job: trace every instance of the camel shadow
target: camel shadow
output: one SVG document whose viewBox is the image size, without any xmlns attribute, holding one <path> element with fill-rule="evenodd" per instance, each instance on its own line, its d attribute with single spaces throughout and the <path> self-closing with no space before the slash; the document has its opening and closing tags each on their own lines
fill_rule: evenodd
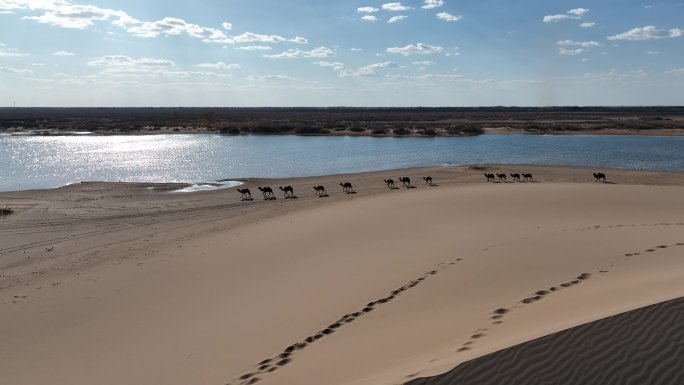
<svg viewBox="0 0 684 385">
<path fill-rule="evenodd" d="M 398 190 L 401 188 L 397 187 L 390 187 L 390 190 Z"/>
<path fill-rule="evenodd" d="M 608 182 L 602 182 L 605 184 L 609 184 L 615 185 L 619 184 L 615 182 L 610 182 L 606 181 Z"/>
<path fill-rule="evenodd" d="M 246 198 L 240 200 L 242 201 L 253 201 L 254 199 L 250 197 L 251 198 Z"/>
<path fill-rule="evenodd" d="M 346 192 L 346 194 L 357 194 L 357 192 L 355 191 L 350 191 Z"/>
<path fill-rule="evenodd" d="M 288 196 L 283 199 L 298 199 L 298 197 L 294 195 L 290 195 L 292 196 Z"/>
<path fill-rule="evenodd" d="M 270 201 L 274 201 L 278 199 L 274 197 L 265 197 L 264 200 Z"/>
<path fill-rule="evenodd" d="M 436 184 L 429 184 L 430 187 L 437 187 L 440 185 Z"/>
<path fill-rule="evenodd" d="M 417 186 L 409 185 L 411 186 L 406 186 L 407 189 L 413 189 L 417 188 Z"/>
</svg>

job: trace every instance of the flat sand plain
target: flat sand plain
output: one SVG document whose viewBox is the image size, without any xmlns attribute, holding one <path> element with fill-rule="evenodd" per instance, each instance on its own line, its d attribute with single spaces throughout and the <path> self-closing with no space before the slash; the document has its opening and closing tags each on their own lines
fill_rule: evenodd
<svg viewBox="0 0 684 385">
<path fill-rule="evenodd" d="M 418 381 L 447 384 L 453 376 L 421 381 L 415 379 L 444 373 L 463 363 L 488 367 L 471 360 L 566 329 L 684 296 L 684 174 L 607 169 L 608 183 L 596 183 L 589 168 L 490 165 L 475 167 L 426 168 L 281 180 L 245 180 L 256 200 L 243 202 L 235 189 L 188 193 L 174 193 L 175 185 L 84 183 L 51 190 L 0 193 L 0 204 L 10 206 L 16 212 L 0 220 L 0 378 L 1 384 L 292 384 L 386 385 Z M 536 182 L 487 183 L 484 173 L 531 172 Z M 415 188 L 387 189 L 382 179 L 410 176 Z M 256 186 L 273 186 L 278 200 L 262 200 Z M 606 358 L 616 368 L 630 365 L 618 351 Z M 654 318 L 637 317 L 636 331 L 654 328 Z M 283 199 L 278 186 L 293 185 L 297 199 Z M 330 197 L 315 198 L 313 185 L 325 185 Z M 356 194 L 344 194 L 339 182 L 352 182 Z M 524 361 L 514 359 L 510 366 L 524 371 Z M 433 176 L 435 186 L 424 185 L 422 176 Z"/>
</svg>

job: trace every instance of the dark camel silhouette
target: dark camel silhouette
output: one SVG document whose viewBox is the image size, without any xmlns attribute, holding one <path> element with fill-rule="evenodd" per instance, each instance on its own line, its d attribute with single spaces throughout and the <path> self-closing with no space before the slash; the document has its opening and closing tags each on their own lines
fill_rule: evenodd
<svg viewBox="0 0 684 385">
<path fill-rule="evenodd" d="M 500 183 L 501 181 L 506 182 L 506 175 L 505 173 L 499 174 L 497 172 L 496 176 L 498 177 Z"/>
<path fill-rule="evenodd" d="M 349 192 L 353 192 L 353 188 L 351 183 L 347 182 L 343 182 L 345 183 L 340 183 L 340 187 L 341 185 L 343 187 L 343 191 L 349 193 Z"/>
<path fill-rule="evenodd" d="M 598 172 L 600 173 L 593 173 L 593 175 L 595 178 L 595 180 L 596 182 L 601 181 L 606 182 L 606 177 L 604 173 L 602 172 Z"/>
<path fill-rule="evenodd" d="M 324 196 L 328 196 L 328 195 L 324 187 L 325 186 L 313 186 L 313 188 L 315 191 L 315 195 L 320 197 Z"/>
<path fill-rule="evenodd" d="M 240 189 L 238 188 L 237 190 L 240 194 L 241 192 L 241 199 L 244 200 L 252 200 L 251 192 L 249 189 L 249 188 Z"/>
<path fill-rule="evenodd" d="M 518 173 L 514 173 L 516 174 L 510 174 L 510 176 L 514 179 L 512 180 L 516 181 L 520 182 L 521 175 Z"/>
<path fill-rule="evenodd" d="M 279 189 L 284 192 L 285 198 L 289 198 L 294 196 L 294 191 L 292 187 L 288 185 L 289 186 L 281 187 L 283 186 L 279 186 Z"/>
<path fill-rule="evenodd" d="M 409 177 L 398 177 L 399 181 L 402 182 L 402 186 L 410 187 L 411 185 L 411 181 Z"/>
<path fill-rule="evenodd" d="M 385 184 L 386 182 L 387 187 L 391 189 L 394 188 L 394 180 L 392 179 L 384 179 Z"/>
<path fill-rule="evenodd" d="M 429 177 L 423 177 L 423 179 L 427 185 L 428 185 L 432 186 L 433 182 L 433 181 L 432 177 L 428 176 Z"/>
<path fill-rule="evenodd" d="M 494 182 L 495 180 L 495 175 L 490 173 L 485 173 L 484 175 L 487 179 L 488 182 Z"/>
<path fill-rule="evenodd" d="M 268 199 L 269 197 L 273 199 L 275 199 L 275 196 L 271 187 L 258 187 L 258 188 L 262 193 L 264 197 L 264 199 Z"/>
<path fill-rule="evenodd" d="M 532 174 L 528 173 L 523 173 L 522 176 L 524 181 L 533 181 L 533 177 Z"/>
</svg>

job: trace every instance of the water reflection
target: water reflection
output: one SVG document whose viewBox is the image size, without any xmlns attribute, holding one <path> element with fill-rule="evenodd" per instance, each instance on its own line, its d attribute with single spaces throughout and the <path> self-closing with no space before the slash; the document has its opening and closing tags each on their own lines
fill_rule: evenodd
<svg viewBox="0 0 684 385">
<path fill-rule="evenodd" d="M 0 172 L 0 190 L 10 190 L 57 187 L 71 182 L 88 181 L 163 182 L 199 183 L 251 177 L 291 177 L 368 171 L 419 166 L 476 164 L 481 163 L 569 165 L 684 171 L 684 137 L 598 136 L 485 135 L 474 137 L 398 138 L 347 137 L 250 136 L 198 135 L 103 136 L 0 136 L 0 158 L 3 162 Z"/>
</svg>

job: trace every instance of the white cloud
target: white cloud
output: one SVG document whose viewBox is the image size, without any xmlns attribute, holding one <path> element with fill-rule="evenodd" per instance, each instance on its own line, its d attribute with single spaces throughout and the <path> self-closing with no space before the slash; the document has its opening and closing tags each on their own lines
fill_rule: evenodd
<svg viewBox="0 0 684 385">
<path fill-rule="evenodd" d="M 684 34 L 684 30 L 677 28 L 667 30 L 665 29 L 659 29 L 654 26 L 648 26 L 640 28 L 635 28 L 623 33 L 607 37 L 607 39 L 612 41 L 619 40 L 637 41 L 640 40 L 649 40 L 680 37 Z"/>
<path fill-rule="evenodd" d="M 19 57 L 30 56 L 29 54 L 21 53 L 16 49 L 4 48 L 7 46 L 3 43 L 0 43 L 0 57 Z"/>
<path fill-rule="evenodd" d="M 386 52 L 390 53 L 394 53 L 401 54 L 407 56 L 417 54 L 422 54 L 420 55 L 429 54 L 441 53 L 443 51 L 443 47 L 427 45 L 422 43 L 415 44 L 417 45 L 410 44 L 406 46 L 402 47 L 397 47 L 387 48 Z"/>
<path fill-rule="evenodd" d="M 232 44 L 236 42 L 227 36 L 224 30 L 232 30 L 233 24 L 226 22 L 221 23 L 223 30 L 194 24 L 178 18 L 168 17 L 155 21 L 144 21 L 133 18 L 123 11 L 88 5 L 73 4 L 68 0 L 0 0 L 0 11 L 9 11 L 42 12 L 38 15 L 24 16 L 25 19 L 64 28 L 81 29 L 87 29 L 93 27 L 96 22 L 107 22 L 113 25 L 124 29 L 131 34 L 139 37 L 152 38 L 160 36 L 172 36 L 185 34 L 209 43 Z M 275 35 L 262 35 L 247 33 L 237 37 L 238 39 L 243 38 L 240 42 L 249 41 L 273 42 L 286 41 L 303 44 L 308 42 L 305 38 L 299 37 L 288 39 Z"/>
<path fill-rule="evenodd" d="M 382 9 L 384 10 L 393 11 L 405 11 L 410 10 L 413 8 L 406 6 L 402 5 L 400 2 L 394 2 L 390 3 L 387 3 L 382 5 Z"/>
<path fill-rule="evenodd" d="M 0 50 L 0 57 L 18 57 L 31 56 L 28 54 L 21 53 L 14 51 L 4 51 Z"/>
<path fill-rule="evenodd" d="M 395 80 L 403 79 L 406 80 L 429 80 L 452 81 L 466 81 L 462 75 L 456 74 L 425 74 L 417 76 L 399 75 L 388 75 L 387 78 Z"/>
<path fill-rule="evenodd" d="M 588 52 L 587 50 L 583 48 L 573 49 L 566 49 L 561 47 L 559 50 L 559 54 L 562 55 L 566 55 L 573 56 Z"/>
<path fill-rule="evenodd" d="M 376 16 L 370 15 L 366 15 L 360 18 L 362 19 L 362 20 L 370 22 L 374 22 L 378 20 Z"/>
<path fill-rule="evenodd" d="M 388 23 L 394 23 L 405 19 L 409 16 L 402 15 L 398 15 L 398 16 L 391 17 L 388 21 Z"/>
<path fill-rule="evenodd" d="M 40 1 L 18 0 L 7 0 L 0 3 L 0 10 L 8 6 L 15 6 L 17 10 L 21 10 L 44 11 L 43 15 L 37 16 L 25 16 L 24 19 L 33 20 L 43 24 L 47 24 L 64 28 L 79 29 L 86 29 L 92 27 L 96 21 L 109 21 L 114 25 L 123 27 L 140 22 L 124 12 L 90 5 L 71 4 L 70 2 L 63 0 L 46 0 Z"/>
<path fill-rule="evenodd" d="M 299 44 L 308 44 L 308 39 L 298 36 L 295 37 L 295 38 L 288 40 L 291 42 Z"/>
<path fill-rule="evenodd" d="M 19 69 L 11 67 L 0 67 L 0 73 L 18 74 L 21 75 L 31 74 L 34 72 L 28 69 Z"/>
<path fill-rule="evenodd" d="M 273 48 L 269 46 L 254 45 L 252 46 L 246 46 L 236 47 L 235 49 L 239 50 L 252 51 L 261 51 L 270 50 Z"/>
<path fill-rule="evenodd" d="M 380 75 L 379 71 L 387 69 L 398 68 L 398 64 L 396 62 L 388 61 L 389 62 L 377 63 L 362 67 L 356 70 L 344 70 L 339 73 L 339 77 L 376 77 Z"/>
<path fill-rule="evenodd" d="M 427 66 L 434 65 L 437 63 L 433 61 L 415 61 L 411 63 L 414 65 Z"/>
<path fill-rule="evenodd" d="M 589 9 L 581 8 L 575 8 L 577 9 L 573 9 L 567 12 L 567 14 L 574 15 L 580 17 L 581 17 L 588 12 L 589 12 Z"/>
<path fill-rule="evenodd" d="M 143 57 L 136 59 L 123 55 L 112 55 L 94 59 L 86 63 L 88 66 L 97 67 L 104 67 L 100 74 L 117 77 L 143 76 L 148 77 L 152 76 L 159 77 L 187 78 L 192 77 L 210 78 L 225 77 L 229 75 L 214 72 L 192 71 L 180 71 L 174 70 L 175 64 L 172 60 L 149 58 Z"/>
<path fill-rule="evenodd" d="M 239 69 L 242 67 L 238 64 L 230 64 L 219 61 L 221 62 L 213 63 L 206 63 L 198 64 L 197 67 L 204 68 L 214 69 L 227 70 L 234 70 Z"/>
<path fill-rule="evenodd" d="M 558 22 L 571 19 L 579 19 L 579 17 L 567 15 L 568 14 L 558 14 L 556 15 L 550 15 L 544 16 L 544 20 L 543 18 L 544 23 L 549 23 Z"/>
<path fill-rule="evenodd" d="M 344 64 L 340 62 L 339 62 L 319 61 L 318 62 L 314 62 L 314 64 L 316 64 L 322 67 L 327 67 L 332 68 L 337 71 L 342 69 L 344 68 Z"/>
<path fill-rule="evenodd" d="M 551 23 L 574 19 L 580 19 L 590 10 L 583 8 L 575 8 L 577 9 L 572 9 L 563 14 L 550 15 L 544 16 L 543 21 L 546 23 Z"/>
<path fill-rule="evenodd" d="M 357 12 L 362 13 L 374 13 L 379 11 L 379 9 L 377 8 L 371 7 L 365 6 L 367 7 L 361 7 L 357 8 Z"/>
<path fill-rule="evenodd" d="M 351 48 L 350 51 L 353 52 L 361 52 L 364 51 L 360 48 Z"/>
<path fill-rule="evenodd" d="M 277 35 L 272 35 L 260 34 L 249 32 L 239 35 L 231 37 L 233 41 L 237 43 L 249 43 L 254 42 L 269 43 L 292 42 L 300 44 L 307 44 L 308 40 L 302 37 L 297 36 L 297 37 L 290 39 Z"/>
<path fill-rule="evenodd" d="M 427 9 L 431 9 L 435 8 L 440 7 L 444 4 L 444 1 L 442 0 L 424 0 L 424 5 L 420 8 Z"/>
<path fill-rule="evenodd" d="M 665 71 L 665 74 L 680 75 L 684 75 L 684 68 L 677 68 L 679 69 L 668 70 L 670 71 Z"/>
<path fill-rule="evenodd" d="M 557 44 L 561 46 L 580 46 L 585 48 L 598 47 L 603 46 L 599 43 L 595 41 L 589 41 L 583 42 L 568 40 L 564 40 L 562 41 L 558 41 Z"/>
<path fill-rule="evenodd" d="M 586 23 L 581 23 L 579 26 L 582 28 L 591 28 L 595 26 L 595 23 L 593 22 L 584 22 Z"/>
<path fill-rule="evenodd" d="M 177 35 L 186 34 L 193 37 L 201 39 L 206 42 L 211 42 L 227 44 L 234 42 L 227 37 L 223 31 L 217 29 L 202 27 L 198 25 L 190 23 L 178 18 L 167 17 L 161 20 L 152 22 L 143 22 L 136 26 L 128 28 L 127 31 L 135 36 L 150 38 L 157 37 L 160 35 Z"/>
<path fill-rule="evenodd" d="M 446 12 L 439 12 L 441 13 L 437 13 L 436 16 L 437 18 L 445 21 L 452 22 L 460 20 L 463 17 L 461 16 L 455 16 L 450 14 Z"/>
<path fill-rule="evenodd" d="M 657 55 L 661 53 L 658 51 L 648 51 L 647 54 L 650 55 Z"/>
<path fill-rule="evenodd" d="M 269 58 L 283 58 L 287 59 L 296 58 L 321 58 L 334 57 L 336 52 L 323 46 L 307 51 L 296 49 L 291 49 L 287 51 L 277 54 L 269 55 L 264 55 L 264 57 Z"/>
<path fill-rule="evenodd" d="M 75 54 L 71 52 L 65 51 L 58 51 L 51 54 L 54 56 L 75 56 Z"/>
<path fill-rule="evenodd" d="M 285 75 L 278 74 L 276 75 L 251 75 L 246 77 L 247 80 L 252 81 L 291 81 L 296 80 L 295 78 Z"/>
</svg>

